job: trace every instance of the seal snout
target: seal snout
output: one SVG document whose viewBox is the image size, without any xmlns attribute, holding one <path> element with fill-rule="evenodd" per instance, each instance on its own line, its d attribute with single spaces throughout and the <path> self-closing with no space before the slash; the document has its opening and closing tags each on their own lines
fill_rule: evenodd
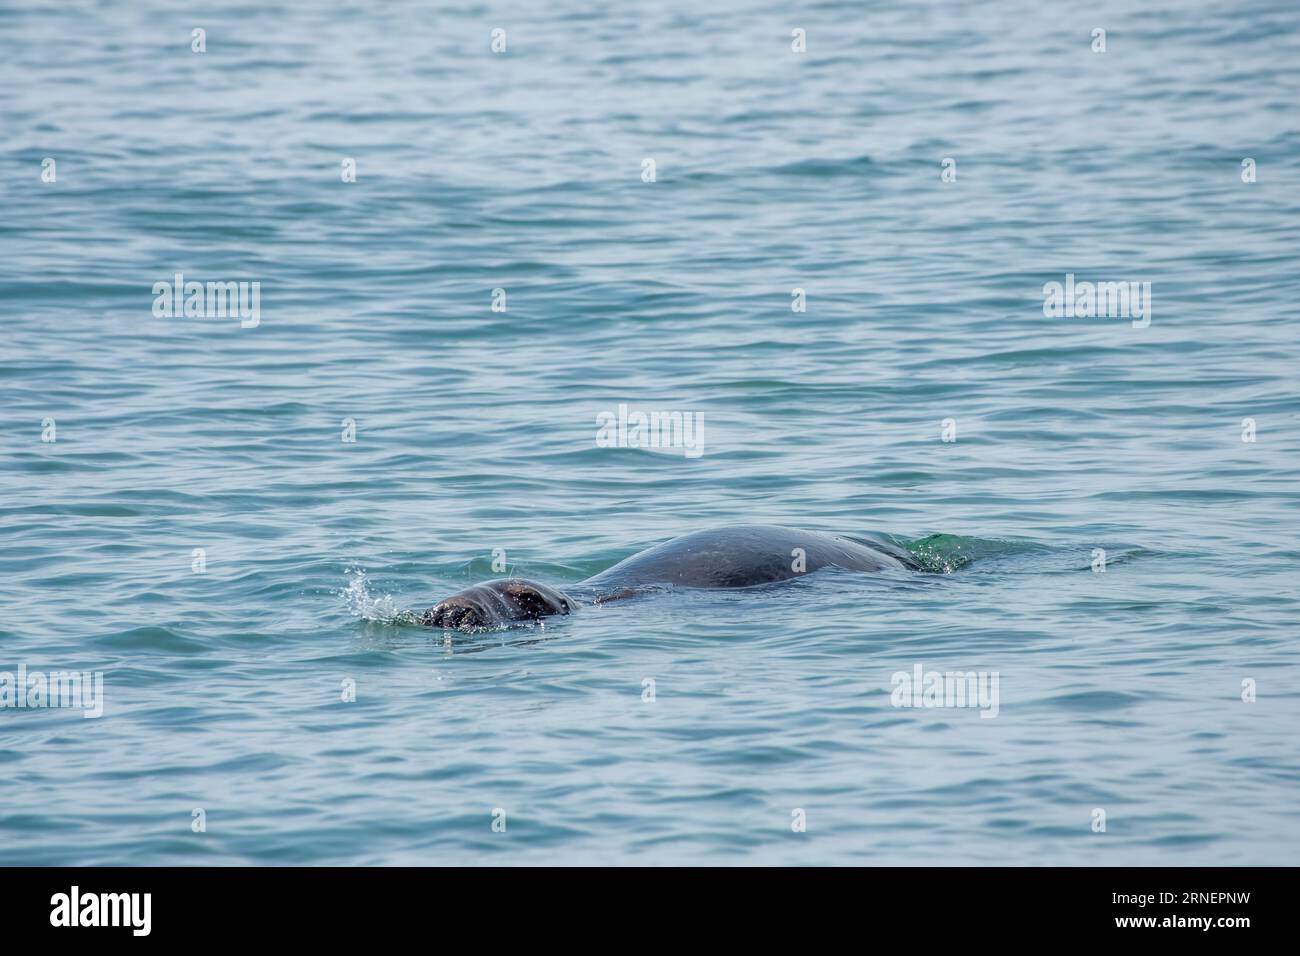
<svg viewBox="0 0 1300 956">
<path fill-rule="evenodd" d="M 459 596 L 446 599 L 425 612 L 420 621 L 422 625 L 452 629 L 466 629 L 485 626 L 488 620 L 481 609 L 468 600 Z"/>
</svg>

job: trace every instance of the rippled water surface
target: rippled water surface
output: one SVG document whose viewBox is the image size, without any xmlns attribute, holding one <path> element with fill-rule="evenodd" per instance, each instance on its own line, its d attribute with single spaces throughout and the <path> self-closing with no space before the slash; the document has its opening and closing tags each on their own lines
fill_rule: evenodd
<svg viewBox="0 0 1300 956">
<path fill-rule="evenodd" d="M 1294 863 L 1300 846 L 1299 639 L 1300 294 L 1300 15 L 1294 3 L 1000 4 L 264 4 L 193 11 L 151 1 L 0 7 L 0 414 L 0 669 L 102 671 L 103 717 L 68 709 L 0 709 L 0 862 L 53 864 L 650 863 Z M 532 629 L 451 636 L 413 624 L 409 612 L 493 573 L 498 548 L 510 572 L 565 587 L 678 533 L 747 521 L 896 536 L 922 554 L 930 573 L 823 573 L 763 591 L 677 593 L 590 610 Z M 598 446 L 596 418 L 620 406 L 703 415 L 703 455 Z M 1065 278 L 1151 282 L 1150 326 L 1120 318 L 1045 318 L 1042 287 Z M 260 322 L 154 316 L 154 282 L 260 281 Z M 922 670 L 998 672 L 999 709 L 893 707 L 893 674 Z"/>
</svg>

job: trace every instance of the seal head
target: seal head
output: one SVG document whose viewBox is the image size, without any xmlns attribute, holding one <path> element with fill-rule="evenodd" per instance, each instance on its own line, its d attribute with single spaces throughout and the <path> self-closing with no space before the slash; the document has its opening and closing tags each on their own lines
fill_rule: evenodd
<svg viewBox="0 0 1300 956">
<path fill-rule="evenodd" d="M 517 622 L 537 620 L 548 616 L 570 614 L 577 603 L 561 592 L 542 584 L 520 579 L 499 579 L 481 583 L 452 596 L 425 611 L 419 622 L 427 626 L 466 630 L 482 627 L 495 627 Z"/>
</svg>

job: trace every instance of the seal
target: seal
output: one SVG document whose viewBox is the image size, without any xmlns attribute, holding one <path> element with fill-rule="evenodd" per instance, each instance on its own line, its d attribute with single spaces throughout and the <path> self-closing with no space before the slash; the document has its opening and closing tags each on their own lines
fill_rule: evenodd
<svg viewBox="0 0 1300 956">
<path fill-rule="evenodd" d="M 915 558 L 904 549 L 885 540 L 841 536 L 786 527 L 745 525 L 706 530 L 684 535 L 640 552 L 571 587 L 571 595 L 542 584 L 515 578 L 486 581 L 441 601 L 423 613 L 419 622 L 428 626 L 466 630 L 507 625 L 571 613 L 584 603 L 598 604 L 669 588 L 741 589 L 787 581 L 830 567 L 866 572 L 921 569 Z"/>
</svg>

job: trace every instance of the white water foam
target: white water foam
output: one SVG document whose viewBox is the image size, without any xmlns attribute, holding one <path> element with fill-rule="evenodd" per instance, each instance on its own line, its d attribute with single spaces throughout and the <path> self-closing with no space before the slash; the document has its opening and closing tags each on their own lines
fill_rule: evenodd
<svg viewBox="0 0 1300 956">
<path fill-rule="evenodd" d="M 391 624 L 412 624 L 417 622 L 417 614 L 412 610 L 400 608 L 391 594 L 386 593 L 380 596 L 371 594 L 365 570 L 360 568 L 350 568 L 345 571 L 349 577 L 348 586 L 338 591 L 353 616 L 368 621 Z"/>
</svg>

